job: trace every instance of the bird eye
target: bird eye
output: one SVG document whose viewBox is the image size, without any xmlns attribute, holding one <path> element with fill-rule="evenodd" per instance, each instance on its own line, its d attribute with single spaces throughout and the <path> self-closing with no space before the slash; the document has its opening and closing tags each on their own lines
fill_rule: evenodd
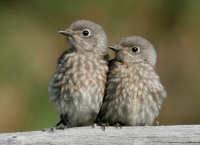
<svg viewBox="0 0 200 145">
<path fill-rule="evenodd" d="M 135 47 L 135 46 L 132 48 L 132 52 L 136 53 L 140 51 L 139 47 Z"/>
<path fill-rule="evenodd" d="M 90 31 L 86 29 L 82 31 L 83 36 L 87 36 L 86 37 L 90 35 Z"/>
</svg>

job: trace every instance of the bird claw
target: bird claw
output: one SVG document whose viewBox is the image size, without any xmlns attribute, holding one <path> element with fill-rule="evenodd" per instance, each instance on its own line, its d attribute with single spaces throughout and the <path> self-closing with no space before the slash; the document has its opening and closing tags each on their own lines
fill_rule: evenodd
<svg viewBox="0 0 200 145">
<path fill-rule="evenodd" d="M 55 132 L 56 128 L 57 127 L 51 127 L 48 132 L 53 133 Z"/>
<path fill-rule="evenodd" d="M 48 132 L 52 133 L 56 130 L 55 127 L 50 127 L 52 128 L 46 128 L 41 131 L 43 132 Z"/>
<path fill-rule="evenodd" d="M 54 133 L 56 129 L 57 130 L 64 130 L 64 127 L 54 126 L 50 128 L 46 128 L 42 130 L 42 132 L 46 132 L 47 131 L 51 133 Z"/>
<path fill-rule="evenodd" d="M 102 123 L 101 126 L 102 130 L 105 131 L 105 128 L 109 126 L 109 123 Z"/>
<path fill-rule="evenodd" d="M 154 125 L 159 126 L 159 121 L 156 121 L 156 124 Z"/>
<path fill-rule="evenodd" d="M 64 130 L 64 127 L 57 127 L 54 129 L 59 130 Z"/>
<path fill-rule="evenodd" d="M 104 132 L 105 130 L 106 124 L 104 123 L 102 123 L 101 127 Z"/>
<path fill-rule="evenodd" d="M 93 128 L 95 128 L 97 125 L 95 122 L 92 127 Z"/>
<path fill-rule="evenodd" d="M 115 124 L 116 129 L 117 128 L 120 127 L 122 130 L 122 125 L 119 123 Z"/>
<path fill-rule="evenodd" d="M 157 122 L 156 120 L 155 126 L 159 126 L 159 123 L 160 125 L 161 126 L 165 125 L 163 123 L 160 124 L 158 120 Z"/>
<path fill-rule="evenodd" d="M 60 118 L 60 120 L 57 124 L 50 128 L 46 128 L 42 130 L 43 132 L 47 131 L 52 133 L 56 130 L 64 130 L 64 127 L 59 127 L 60 124 L 64 124 L 62 125 L 66 126 L 66 122 L 68 121 L 67 115 L 62 115 L 61 113 Z"/>
</svg>

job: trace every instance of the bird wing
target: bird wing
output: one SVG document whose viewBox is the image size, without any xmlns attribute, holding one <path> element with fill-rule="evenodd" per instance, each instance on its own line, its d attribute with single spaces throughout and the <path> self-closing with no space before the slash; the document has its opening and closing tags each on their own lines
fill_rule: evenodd
<svg viewBox="0 0 200 145">
<path fill-rule="evenodd" d="M 72 49 L 68 49 L 66 50 L 58 57 L 57 62 L 57 67 L 58 65 L 58 64 L 62 63 L 62 61 L 65 55 L 66 55 L 73 52 L 73 50 Z"/>
</svg>

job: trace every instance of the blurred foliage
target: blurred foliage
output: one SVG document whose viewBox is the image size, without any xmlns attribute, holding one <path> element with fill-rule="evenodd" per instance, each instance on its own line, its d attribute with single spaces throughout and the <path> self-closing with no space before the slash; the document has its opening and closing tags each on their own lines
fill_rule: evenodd
<svg viewBox="0 0 200 145">
<path fill-rule="evenodd" d="M 168 96 L 164 101 L 159 117 L 155 120 L 165 123 L 163 125 L 187 124 L 200 124 L 200 88 L 199 90 L 200 82 L 200 20 L 200 1 L 196 0 L 153 0 L 149 1 L 143 0 L 109 0 L 111 1 L 103 0 L 99 1 L 95 0 L 72 0 L 64 1 L 48 0 L 11 1 L 1 1 L 0 10 L 0 69 L 0 132 L 14 132 L 19 131 L 42 130 L 43 128 L 50 127 L 58 121 L 58 115 L 50 103 L 47 90 L 49 81 L 55 69 L 57 57 L 68 47 L 64 37 L 57 32 L 66 28 L 73 22 L 80 19 L 90 20 L 103 26 L 108 36 L 109 44 L 115 44 L 122 36 L 139 35 L 150 41 L 155 47 L 158 55 L 157 68 L 157 72 L 161 79 L 162 83 L 167 90 Z M 109 49 L 109 53 L 113 58 L 113 53 Z"/>
</svg>

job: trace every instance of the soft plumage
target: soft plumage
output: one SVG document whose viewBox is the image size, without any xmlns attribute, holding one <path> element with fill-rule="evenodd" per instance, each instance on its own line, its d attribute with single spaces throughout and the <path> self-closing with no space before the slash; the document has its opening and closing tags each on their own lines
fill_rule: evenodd
<svg viewBox="0 0 200 145">
<path fill-rule="evenodd" d="M 61 116 L 62 123 L 68 127 L 85 126 L 93 124 L 96 118 L 102 104 L 103 97 L 105 92 L 105 86 L 107 77 L 108 69 L 107 39 L 107 37 L 102 27 L 92 22 L 83 20 L 79 20 L 71 24 L 70 28 L 63 31 L 60 31 L 60 33 L 66 35 L 70 48 L 67 50 L 59 57 L 57 67 L 55 72 L 51 79 L 49 86 L 50 101 L 54 106 L 57 111 Z M 57 126 L 60 124 L 58 122 Z"/>
<path fill-rule="evenodd" d="M 156 55 L 154 48 L 151 43 L 141 37 L 137 36 L 132 36 L 128 37 L 125 37 L 119 40 L 117 44 L 113 46 L 108 46 L 116 52 L 116 57 L 110 61 L 110 68 L 108 76 L 107 84 L 106 93 L 100 114 L 101 121 L 105 123 L 114 124 L 121 123 L 119 124 L 127 126 L 144 125 L 152 125 L 155 118 L 159 113 L 163 99 L 167 96 L 164 88 L 161 84 L 158 76 L 155 71 Z"/>
</svg>

